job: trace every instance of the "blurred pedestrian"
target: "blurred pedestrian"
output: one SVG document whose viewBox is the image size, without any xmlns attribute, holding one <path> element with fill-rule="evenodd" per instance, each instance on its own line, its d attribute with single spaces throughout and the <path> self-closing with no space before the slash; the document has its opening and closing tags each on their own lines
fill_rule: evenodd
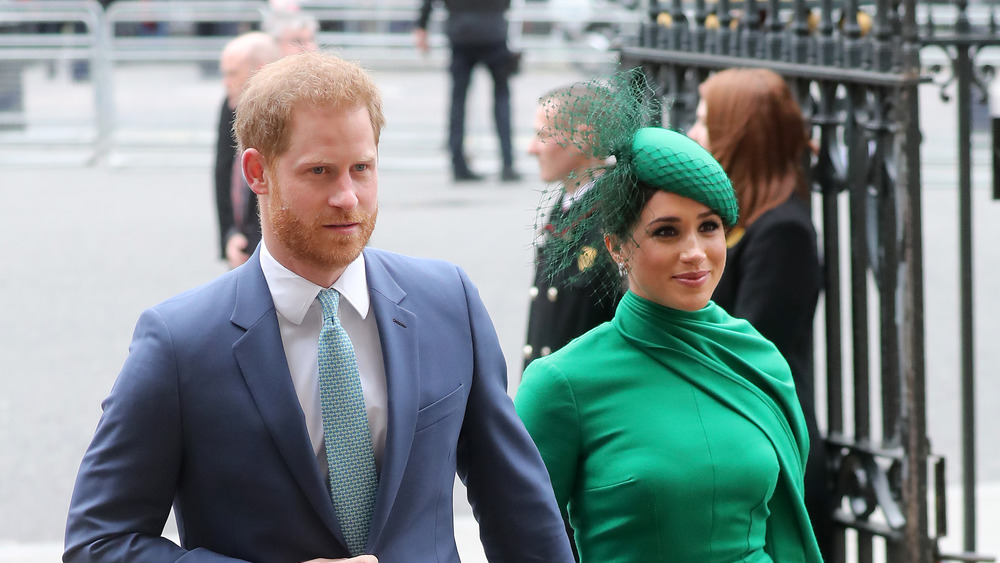
<svg viewBox="0 0 1000 563">
<path fill-rule="evenodd" d="M 500 179 L 506 182 L 518 181 L 521 177 L 514 167 L 511 127 L 511 107 L 509 81 L 519 59 L 507 46 L 508 24 L 505 13 L 509 6 L 509 0 L 444 0 L 448 15 L 445 27 L 451 50 L 450 66 L 451 88 L 448 144 L 451 156 L 453 180 L 459 182 L 483 180 L 482 176 L 470 169 L 464 150 L 467 96 L 473 69 L 482 63 L 489 71 L 493 81 L 493 115 L 499 142 L 502 164 Z M 427 52 L 429 48 L 427 31 L 433 0 L 423 0 L 414 32 L 414 41 L 420 51 Z"/>
<path fill-rule="evenodd" d="M 788 362 L 809 430 L 811 448 L 805 475 L 805 499 L 815 533 L 824 556 L 830 556 L 833 493 L 824 444 L 816 419 L 813 368 L 813 325 L 822 278 L 816 231 L 812 222 L 804 166 L 810 151 L 809 133 L 800 107 L 784 79 L 769 69 L 727 69 L 710 76 L 699 86 L 700 100 L 689 136 L 711 151 L 731 178 L 740 208 L 740 219 L 728 236 L 727 266 L 712 299 L 733 316 L 748 320 L 763 336 L 773 342 Z"/>
<path fill-rule="evenodd" d="M 232 268 L 245 262 L 260 239 L 260 228 L 257 216 L 257 199 L 244 181 L 235 152 L 235 142 L 232 129 L 236 104 L 249 76 L 264 65 L 280 58 L 281 52 L 275 40 L 268 34 L 261 32 L 248 32 L 230 40 L 224 48 L 220 60 L 220 69 L 227 96 L 221 106 L 216 147 L 215 176 L 215 195 L 219 232 L 219 255 Z"/>
<path fill-rule="evenodd" d="M 568 107 L 565 101 L 584 100 L 599 105 L 602 101 L 601 92 L 594 86 L 584 84 L 556 89 L 540 98 L 534 121 L 535 135 L 527 151 L 538 160 L 541 179 L 546 183 L 558 185 L 559 190 L 537 233 L 534 283 L 529 291 L 530 303 L 526 344 L 523 351 L 525 367 L 535 359 L 548 355 L 592 328 L 612 318 L 620 293 L 608 291 L 608 276 L 614 275 L 596 259 L 602 248 L 584 244 L 574 250 L 579 259 L 565 262 L 562 268 L 551 268 L 546 259 L 545 244 L 552 237 L 565 237 L 571 233 L 562 233 L 566 217 L 577 214 L 582 199 L 600 174 L 609 155 L 595 153 L 596 148 L 589 142 L 590 127 L 584 122 L 568 123 L 573 119 L 570 110 L 583 111 L 584 116 L 595 108 Z M 591 236 L 589 240 L 600 240 L 599 236 Z"/>
<path fill-rule="evenodd" d="M 264 31 L 272 36 L 277 42 L 283 56 L 318 50 L 316 37 L 319 27 L 316 17 L 310 13 L 301 11 L 274 10 L 269 13 L 264 22 Z"/>
<path fill-rule="evenodd" d="M 220 257 L 233 267 L 246 259 L 259 239 L 259 228 L 256 224 L 256 197 L 244 186 L 237 188 L 234 183 L 242 183 L 235 161 L 235 144 L 232 134 L 235 101 L 230 100 L 227 84 L 227 96 L 220 109 L 219 125 L 216 148 L 215 179 L 216 201 L 220 238 Z M 281 56 L 317 50 L 315 35 L 318 26 L 316 19 L 311 14 L 295 11 L 274 10 L 270 12 L 265 20 L 266 33 L 276 40 Z M 252 43 L 250 51 L 263 49 L 263 56 L 254 61 L 245 57 L 247 50 L 235 45 L 227 63 L 231 69 L 238 69 L 241 76 L 245 66 L 258 66 L 261 60 L 269 60 L 274 56 L 265 39 L 256 33 L 251 35 L 249 40 L 241 40 L 245 46 Z M 227 252 L 227 243 L 233 238 L 233 248 Z M 244 242 L 236 234 L 246 238 L 246 247 L 240 247 Z M 236 217 L 240 218 L 240 225 L 236 224 Z M 232 190 L 237 190 L 235 197 Z M 254 222 L 247 224 L 248 219 Z"/>
</svg>

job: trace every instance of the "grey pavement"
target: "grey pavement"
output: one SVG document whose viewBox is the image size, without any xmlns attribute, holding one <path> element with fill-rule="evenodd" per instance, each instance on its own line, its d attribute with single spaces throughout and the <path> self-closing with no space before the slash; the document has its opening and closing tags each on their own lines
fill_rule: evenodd
<svg viewBox="0 0 1000 563">
<path fill-rule="evenodd" d="M 123 362 L 134 323 L 142 309 L 226 271 L 217 258 L 210 162 L 211 120 L 222 98 L 221 88 L 182 69 L 120 81 L 122 92 L 158 87 L 164 104 L 180 102 L 200 119 L 198 143 L 173 150 L 157 149 L 150 144 L 122 142 L 113 158 L 91 166 L 45 164 L 42 159 L 0 169 L 0 408 L 0 563 L 57 562 L 68 501 L 78 465 L 100 414 L 100 405 Z M 482 184 L 451 185 L 444 153 L 447 79 L 439 69 L 426 69 L 374 71 L 385 93 L 388 121 L 381 148 L 380 217 L 372 244 L 395 251 L 450 260 L 464 267 L 481 291 L 508 360 L 512 393 L 520 376 L 520 351 L 525 328 L 534 223 L 541 187 L 533 161 L 522 153 L 518 163 L 525 181 L 503 185 L 494 179 L 499 169 L 488 106 L 489 84 L 480 72 L 470 102 L 470 149 L 476 169 L 495 175 Z M 948 137 L 949 107 L 926 98 L 924 226 L 929 422 L 932 450 L 949 458 L 949 524 L 953 534 L 942 543 L 953 552 L 961 535 L 959 482 L 957 248 L 953 144 Z M 1000 554 L 1000 457 L 992 408 L 1000 402 L 1000 346 L 1000 300 L 995 290 L 1000 268 L 1000 247 L 992 243 L 992 227 L 1000 222 L 1000 204 L 989 199 L 987 166 L 980 163 L 974 176 L 977 341 L 980 550 Z M 581 77 L 572 69 L 547 68 L 530 71 L 514 81 L 516 150 L 523 153 L 530 135 L 535 99 L 549 89 Z M 477 539 L 477 528 L 458 485 L 456 537 L 465 561 L 485 561 Z M 142 131 L 137 112 L 122 114 Z M 170 118 L 154 115 L 161 125 Z M 123 107 L 135 101 L 122 96 Z"/>
</svg>

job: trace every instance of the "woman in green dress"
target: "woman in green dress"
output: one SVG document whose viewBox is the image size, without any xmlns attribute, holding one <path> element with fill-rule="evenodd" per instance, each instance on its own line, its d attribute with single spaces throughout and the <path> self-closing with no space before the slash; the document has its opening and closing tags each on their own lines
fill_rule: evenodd
<svg viewBox="0 0 1000 563">
<path fill-rule="evenodd" d="M 808 439 L 789 368 L 777 349 L 745 321 L 733 318 L 709 300 L 726 264 L 726 230 L 737 222 L 737 205 L 729 179 L 710 153 L 680 133 L 649 127 L 630 134 L 631 142 L 615 149 L 617 162 L 591 190 L 586 214 L 568 221 L 602 223 L 607 251 L 629 287 L 611 322 L 600 325 L 556 352 L 529 365 L 515 396 L 515 406 L 545 461 L 559 505 L 574 530 L 580 562 L 821 562 L 801 494 Z"/>
</svg>

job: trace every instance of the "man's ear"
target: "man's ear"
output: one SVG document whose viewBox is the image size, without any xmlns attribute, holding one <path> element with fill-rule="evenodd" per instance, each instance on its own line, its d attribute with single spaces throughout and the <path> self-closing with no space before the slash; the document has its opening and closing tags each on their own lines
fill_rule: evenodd
<svg viewBox="0 0 1000 563">
<path fill-rule="evenodd" d="M 243 175 L 248 185 L 255 194 L 260 195 L 268 194 L 269 188 L 264 160 L 262 156 L 258 150 L 254 148 L 248 148 L 241 154 L 241 166 Z"/>
</svg>

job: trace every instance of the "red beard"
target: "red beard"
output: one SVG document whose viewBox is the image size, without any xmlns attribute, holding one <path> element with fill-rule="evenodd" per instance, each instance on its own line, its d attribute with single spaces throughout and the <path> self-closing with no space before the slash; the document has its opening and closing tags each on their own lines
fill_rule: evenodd
<svg viewBox="0 0 1000 563">
<path fill-rule="evenodd" d="M 281 194 L 281 190 L 272 188 L 266 211 L 269 215 L 270 225 L 278 241 L 294 256 L 298 259 L 324 269 L 337 269 L 345 267 L 356 259 L 372 235 L 375 225 L 378 212 L 377 208 L 370 214 L 360 208 L 356 208 L 348 213 L 338 213 L 332 209 L 327 213 L 319 214 L 310 221 L 298 217 L 285 206 Z M 336 223 L 357 223 L 360 228 L 357 233 L 349 235 L 332 233 L 324 226 Z"/>
</svg>

